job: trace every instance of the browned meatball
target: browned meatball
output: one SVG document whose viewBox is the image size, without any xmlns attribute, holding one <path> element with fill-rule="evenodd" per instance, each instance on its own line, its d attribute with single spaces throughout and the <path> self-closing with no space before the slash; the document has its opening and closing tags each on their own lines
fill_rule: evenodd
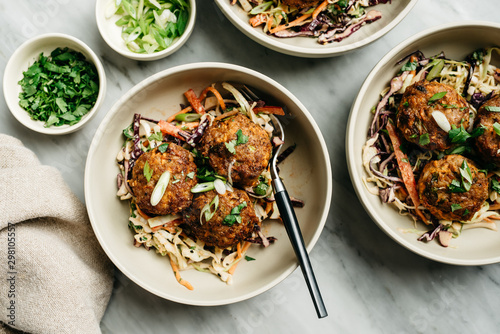
<svg viewBox="0 0 500 334">
<path fill-rule="evenodd" d="M 259 126 L 251 121 L 245 116 L 241 114 L 237 114 L 236 116 L 227 118 L 214 122 L 206 131 L 200 143 L 200 152 L 209 158 L 209 163 L 220 176 L 228 177 L 228 171 L 231 166 L 231 177 L 233 184 L 244 187 L 251 186 L 258 182 L 258 178 L 267 166 L 272 153 L 272 145 L 268 133 Z"/>
<path fill-rule="evenodd" d="M 500 95 L 496 95 L 496 96 L 487 101 L 479 108 L 475 123 L 475 128 L 484 127 L 485 129 L 484 133 L 475 139 L 476 148 L 478 153 L 485 162 L 494 164 L 500 167 L 500 136 L 494 131 L 493 125 L 496 123 L 500 124 L 500 112 L 496 111 L 492 111 L 496 108 L 500 111 Z"/>
<path fill-rule="evenodd" d="M 282 0 L 282 3 L 285 5 L 301 8 L 316 6 L 321 0 Z"/>
<path fill-rule="evenodd" d="M 461 221 L 465 221 L 470 220 L 473 216 L 481 207 L 484 202 L 488 197 L 488 181 L 486 175 L 475 166 L 474 162 L 460 155 L 448 155 L 441 159 L 429 162 L 423 169 L 418 182 L 418 191 L 421 202 L 431 213 L 431 214 L 439 219 Z M 468 191 L 458 192 L 463 184 L 460 168 L 462 168 L 464 160 L 466 160 L 471 173 L 472 183 Z"/>
<path fill-rule="evenodd" d="M 230 247 L 251 236 L 255 226 L 259 221 L 255 214 L 252 203 L 247 193 L 241 190 L 235 189 L 232 191 L 227 191 L 222 195 L 213 190 L 195 195 L 192 206 L 183 212 L 183 216 L 185 225 L 185 231 L 190 235 L 204 241 L 206 245 L 224 248 Z M 211 203 L 215 196 L 218 196 L 218 205 L 213 216 L 207 222 L 204 215 L 200 218 L 203 208 Z M 230 217 L 232 210 L 240 206 L 241 210 L 239 214 L 240 218 L 235 218 L 239 215 L 234 215 Z M 210 209 L 214 210 L 214 206 Z"/>
<path fill-rule="evenodd" d="M 440 111 L 445 115 L 450 125 L 459 128 L 462 124 L 466 130 L 469 125 L 469 108 L 466 100 L 457 93 L 451 86 L 437 82 L 419 81 L 408 87 L 403 95 L 401 102 L 398 109 L 397 122 L 397 126 L 407 140 L 429 150 L 445 150 L 451 147 L 452 144 L 448 138 L 448 133 L 439 127 L 432 115 L 433 111 Z M 425 139 L 420 141 L 428 135 L 429 139 L 427 145 Z M 445 95 L 439 98 L 443 94 Z"/>
<path fill-rule="evenodd" d="M 165 215 L 178 213 L 191 205 L 193 195 L 190 190 L 197 184 L 196 172 L 197 168 L 194 162 L 193 155 L 185 149 L 171 142 L 166 150 L 163 154 L 156 148 L 148 152 L 142 154 L 137 160 L 132 170 L 132 177 L 129 182 L 135 197 L 136 203 L 143 212 L 150 215 Z M 156 206 L 151 205 L 151 195 L 161 175 L 166 171 L 170 171 L 170 180 L 162 198 Z M 148 181 L 145 175 L 145 166 L 147 162 L 152 177 Z"/>
</svg>

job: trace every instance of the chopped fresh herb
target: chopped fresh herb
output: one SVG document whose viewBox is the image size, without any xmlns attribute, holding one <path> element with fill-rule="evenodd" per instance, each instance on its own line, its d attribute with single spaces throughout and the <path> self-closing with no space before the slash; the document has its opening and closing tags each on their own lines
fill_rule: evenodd
<svg viewBox="0 0 500 334">
<path fill-rule="evenodd" d="M 408 107 L 409 106 L 409 102 L 407 101 L 406 101 L 401 104 L 405 107 Z"/>
<path fill-rule="evenodd" d="M 419 138 L 419 145 L 424 146 L 429 144 L 430 142 L 429 134 L 427 133 L 422 134 Z"/>
<path fill-rule="evenodd" d="M 435 94 L 429 99 L 428 104 L 431 104 L 435 102 L 444 97 L 447 93 L 446 91 L 442 91 L 444 92 L 440 92 Z"/>
<path fill-rule="evenodd" d="M 149 182 L 153 174 L 153 172 L 149 165 L 150 164 L 146 161 L 144 165 L 143 172 L 143 173 L 146 178 L 147 182 Z"/>
<path fill-rule="evenodd" d="M 456 203 L 452 204 L 451 205 L 451 211 L 454 212 L 454 211 L 462 209 L 461 205 L 459 204 L 454 204 Z"/>
<path fill-rule="evenodd" d="M 236 153 L 235 148 L 236 146 L 247 143 L 249 138 L 249 137 L 243 134 L 241 129 L 238 129 L 236 133 L 237 138 L 234 140 L 232 140 L 225 144 L 226 147 L 230 153 L 234 154 Z"/>
<path fill-rule="evenodd" d="M 132 139 L 134 135 L 133 132 L 133 124 L 130 125 L 126 128 L 123 130 L 123 134 L 126 138 L 131 139 Z"/>
<path fill-rule="evenodd" d="M 240 214 L 243 209 L 243 208 L 247 207 L 247 205 L 246 201 L 245 201 L 235 207 L 231 210 L 230 214 L 225 217 L 222 223 L 228 226 L 232 226 L 235 222 L 236 223 L 240 224 L 242 221 Z"/>
<path fill-rule="evenodd" d="M 163 139 L 163 134 L 160 132 L 155 132 L 155 133 L 149 136 L 148 139 L 150 141 L 156 140 L 157 141 L 162 141 Z"/>
<path fill-rule="evenodd" d="M 267 193 L 269 186 L 265 181 L 265 178 L 264 180 L 260 180 L 260 183 L 252 189 L 258 196 L 263 196 Z"/>
<path fill-rule="evenodd" d="M 500 124 L 496 122 L 493 124 L 493 128 L 496 134 L 499 135 L 500 135 Z"/>
<path fill-rule="evenodd" d="M 99 79 L 95 66 L 87 61 L 82 53 L 65 48 L 55 48 L 48 57 L 41 53 L 38 58 L 23 74 L 23 78 L 18 82 L 22 90 L 19 96 L 19 105 L 26 110 L 32 119 L 44 122 L 44 127 L 67 125 L 73 125 L 79 122 L 83 116 L 89 112 L 95 104 L 99 91 Z"/>
<path fill-rule="evenodd" d="M 452 180 L 448 187 L 450 191 L 450 192 L 455 193 L 461 193 L 466 192 L 466 191 L 462 185 L 461 182 L 455 179 L 456 180 Z"/>
<path fill-rule="evenodd" d="M 408 159 L 404 158 L 402 159 L 401 160 L 401 161 L 406 162 L 408 162 Z"/>
<path fill-rule="evenodd" d="M 249 256 L 245 255 L 245 260 L 248 261 L 253 261 L 256 259 Z"/>
<path fill-rule="evenodd" d="M 468 215 L 470 211 L 467 209 L 465 209 L 462 215 L 464 216 Z"/>
<path fill-rule="evenodd" d="M 401 69 L 402 72 L 407 71 L 411 71 L 416 70 L 418 63 L 415 61 L 411 61 L 413 62 L 408 62 L 403 65 Z"/>
<path fill-rule="evenodd" d="M 452 129 L 449 131 L 448 135 L 452 143 L 461 144 L 465 143 L 467 139 L 471 138 L 471 135 L 467 132 L 462 124 L 459 129 L 454 125 L 452 125 Z"/>
<path fill-rule="evenodd" d="M 485 108 L 484 106 L 485 110 L 492 112 L 500 112 L 500 107 L 496 106 L 485 106 Z"/>
<path fill-rule="evenodd" d="M 414 138 L 417 138 L 418 136 L 418 134 L 413 134 L 408 137 L 412 139 Z"/>
<path fill-rule="evenodd" d="M 164 143 L 159 146 L 158 147 L 158 151 L 162 152 L 160 153 L 165 153 L 169 145 L 169 143 Z"/>
<path fill-rule="evenodd" d="M 496 178 L 492 178 L 491 181 L 491 186 L 492 190 L 493 190 L 500 194 L 500 183 Z"/>
</svg>

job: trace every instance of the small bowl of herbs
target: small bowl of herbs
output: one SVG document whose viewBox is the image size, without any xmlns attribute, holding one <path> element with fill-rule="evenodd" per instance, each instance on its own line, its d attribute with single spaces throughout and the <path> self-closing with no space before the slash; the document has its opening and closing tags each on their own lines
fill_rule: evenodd
<svg viewBox="0 0 500 334">
<path fill-rule="evenodd" d="M 96 0 L 96 22 L 101 35 L 107 44 L 116 52 L 128 58 L 143 61 L 157 60 L 172 54 L 184 44 L 192 33 L 194 27 L 196 14 L 196 0 Z"/>
<path fill-rule="evenodd" d="M 76 131 L 86 124 L 96 113 L 104 98 L 106 89 L 106 81 L 104 69 L 98 57 L 85 43 L 69 35 L 55 33 L 37 36 L 23 43 L 13 54 L 8 62 L 4 73 L 3 86 L 5 99 L 9 108 L 16 119 L 31 130 L 46 134 L 62 135 Z"/>
</svg>

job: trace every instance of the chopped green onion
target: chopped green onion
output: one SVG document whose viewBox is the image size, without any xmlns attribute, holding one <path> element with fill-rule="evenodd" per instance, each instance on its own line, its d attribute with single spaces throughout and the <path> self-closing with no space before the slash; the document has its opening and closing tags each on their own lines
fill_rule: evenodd
<svg viewBox="0 0 500 334">
<path fill-rule="evenodd" d="M 203 183 L 199 183 L 191 189 L 192 194 L 193 193 L 198 193 L 205 192 L 215 189 L 214 182 L 205 182 Z"/>
<path fill-rule="evenodd" d="M 171 173 L 169 171 L 165 171 L 160 177 L 151 194 L 150 202 L 152 206 L 156 206 L 159 203 L 163 196 L 165 192 L 169 182 Z"/>
<path fill-rule="evenodd" d="M 116 10 L 114 14 L 122 16 L 114 23 L 118 26 L 122 28 L 122 37 L 125 43 L 130 50 L 137 53 L 151 53 L 161 51 L 167 49 L 173 42 L 177 38 L 183 34 L 186 28 L 189 17 L 190 6 L 188 2 L 184 0 L 122 0 L 116 2 Z"/>
<path fill-rule="evenodd" d="M 219 204 L 219 197 L 217 194 L 212 200 L 211 202 L 206 204 L 202 209 L 200 215 L 200 223 L 202 226 L 203 222 L 203 217 L 205 218 L 205 222 L 207 222 L 214 216 L 216 211 L 217 211 Z"/>
<path fill-rule="evenodd" d="M 437 59 L 432 62 L 433 66 L 432 68 L 427 75 L 426 78 L 427 81 L 430 81 L 435 78 L 438 77 L 442 70 L 444 66 L 444 60 L 440 59 Z"/>
<path fill-rule="evenodd" d="M 429 99 L 428 104 L 430 104 L 444 97 L 447 93 L 446 91 L 442 91 L 444 92 L 440 92 L 435 94 Z"/>
<path fill-rule="evenodd" d="M 496 122 L 493 124 L 493 128 L 496 134 L 499 135 L 500 135 L 500 124 Z"/>
<path fill-rule="evenodd" d="M 496 106 L 485 106 L 485 108 L 484 106 L 485 110 L 492 112 L 500 112 L 500 107 Z"/>
<path fill-rule="evenodd" d="M 191 122 L 195 121 L 201 118 L 201 115 L 196 113 L 182 113 L 177 115 L 176 114 L 175 119 L 176 121 Z"/>
</svg>

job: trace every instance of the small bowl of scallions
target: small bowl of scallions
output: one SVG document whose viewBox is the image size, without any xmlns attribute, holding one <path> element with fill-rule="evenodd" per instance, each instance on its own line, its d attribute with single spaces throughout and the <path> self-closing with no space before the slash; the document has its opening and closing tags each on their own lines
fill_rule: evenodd
<svg viewBox="0 0 500 334">
<path fill-rule="evenodd" d="M 180 48 L 188 39 L 194 28 L 196 12 L 196 0 L 96 0 L 96 22 L 101 35 L 107 44 L 116 52 L 128 58 L 143 61 L 157 60 L 172 54 Z"/>
<path fill-rule="evenodd" d="M 13 116 L 26 127 L 37 132 L 46 134 L 59 135 L 70 133 L 79 129 L 89 122 L 97 112 L 104 99 L 106 88 L 106 79 L 104 69 L 97 55 L 83 42 L 74 37 L 58 33 L 51 33 L 38 36 L 28 40 L 18 47 L 9 60 L 6 66 L 3 79 L 3 89 L 6 102 Z"/>
</svg>

